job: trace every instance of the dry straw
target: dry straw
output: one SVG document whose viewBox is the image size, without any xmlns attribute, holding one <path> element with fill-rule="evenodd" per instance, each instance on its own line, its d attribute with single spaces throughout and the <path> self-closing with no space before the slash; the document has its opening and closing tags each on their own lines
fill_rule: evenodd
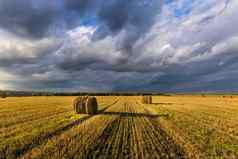
<svg viewBox="0 0 238 159">
<path fill-rule="evenodd" d="M 150 96 L 143 96 L 142 99 L 142 103 L 145 104 L 152 104 L 152 97 Z"/>
<path fill-rule="evenodd" d="M 98 106 L 96 97 L 89 97 L 88 99 L 87 97 L 86 108 L 86 113 L 89 114 L 96 114 L 97 112 Z"/>
<path fill-rule="evenodd" d="M 86 109 L 85 108 L 87 97 L 78 97 L 74 100 L 73 105 L 74 111 L 79 114 L 86 113 Z"/>
<path fill-rule="evenodd" d="M 74 100 L 73 104 L 73 108 L 76 113 L 79 114 L 85 114 L 83 113 L 91 114 L 95 114 L 97 113 L 97 109 L 98 105 L 97 106 L 97 101 L 96 97 L 91 97 L 85 96 L 87 97 L 78 97 Z"/>
</svg>

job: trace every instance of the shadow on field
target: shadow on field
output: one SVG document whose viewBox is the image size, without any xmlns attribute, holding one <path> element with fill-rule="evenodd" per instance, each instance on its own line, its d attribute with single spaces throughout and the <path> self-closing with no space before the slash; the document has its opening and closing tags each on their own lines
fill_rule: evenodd
<svg viewBox="0 0 238 159">
<path fill-rule="evenodd" d="M 161 125 L 155 117 L 166 116 L 165 114 L 158 114 L 152 115 L 147 109 L 145 113 L 125 112 L 105 112 L 100 114 L 105 115 L 120 115 L 120 117 L 115 119 L 112 123 L 108 124 L 99 137 L 96 139 L 94 144 L 90 145 L 89 150 L 84 152 L 87 159 L 96 158 L 157 158 L 180 159 L 185 159 L 185 152 L 183 148 L 178 144 L 174 140 Z M 135 128 L 137 122 L 128 118 L 129 117 L 148 117 L 147 121 L 144 123 L 142 118 L 137 121 L 143 126 Z M 138 134 L 142 134 L 142 136 L 136 135 Z"/>
<path fill-rule="evenodd" d="M 138 113 L 122 112 L 102 112 L 97 114 L 106 115 L 118 115 L 122 117 L 146 117 L 153 118 L 162 117 L 166 117 L 169 115 L 167 114 L 152 114 L 142 113 Z"/>
<path fill-rule="evenodd" d="M 80 124 L 86 120 L 87 120 L 95 115 L 89 115 L 87 116 L 86 116 L 74 121 L 75 122 L 72 122 L 64 127 L 63 127 L 60 129 L 59 129 L 53 133 L 52 133 L 50 137 L 55 136 L 53 135 L 57 135 L 58 131 L 59 132 L 65 131 L 75 126 Z M 105 111 L 110 107 L 116 103 L 112 103 L 114 104 L 111 104 L 104 108 L 98 111 L 98 114 L 104 113 L 104 111 Z"/>
<path fill-rule="evenodd" d="M 151 104 L 158 105 L 173 105 L 173 103 L 153 103 Z"/>
<path fill-rule="evenodd" d="M 70 129 L 76 126 L 93 117 L 95 115 L 88 115 L 72 122 L 53 131 L 45 133 L 42 134 L 33 139 L 31 143 L 26 144 L 23 146 L 16 149 L 9 153 L 14 157 L 12 158 L 16 158 L 19 157 L 23 155 L 32 149 L 46 142 L 50 139 L 57 135 L 61 134 L 61 133 Z M 102 109 L 98 111 L 98 114 L 100 114 L 107 110 L 109 108 L 113 105 L 119 101 L 117 99 L 116 101 Z M 8 156 L 9 151 L 8 153 L 7 151 L 2 153 L 4 153 L 4 156 Z M 0 157 L 0 159 L 1 159 L 1 155 Z M 1 154 L 1 151 L 0 153 Z"/>
</svg>

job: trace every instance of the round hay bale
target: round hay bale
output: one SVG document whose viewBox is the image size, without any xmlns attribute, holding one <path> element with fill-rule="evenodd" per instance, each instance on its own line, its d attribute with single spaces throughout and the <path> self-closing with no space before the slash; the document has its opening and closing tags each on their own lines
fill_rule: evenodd
<svg viewBox="0 0 238 159">
<path fill-rule="evenodd" d="M 145 96 L 142 96 L 142 103 L 145 104 L 146 103 Z"/>
<path fill-rule="evenodd" d="M 79 97 L 75 98 L 73 101 L 73 110 L 76 111 L 76 107 L 78 100 L 78 98 L 81 98 Z"/>
<path fill-rule="evenodd" d="M 149 104 L 149 98 L 150 97 L 146 96 L 146 104 Z"/>
<path fill-rule="evenodd" d="M 98 106 L 96 97 L 88 97 L 86 103 L 86 113 L 89 114 L 96 114 L 97 112 Z"/>
<path fill-rule="evenodd" d="M 74 99 L 73 104 L 73 108 L 76 113 L 81 113 L 79 108 L 80 102 L 81 104 L 82 97 L 76 97 L 78 98 Z"/>
<path fill-rule="evenodd" d="M 142 99 L 142 103 L 145 104 L 152 104 L 152 97 L 150 96 L 143 96 Z"/>
<path fill-rule="evenodd" d="M 148 102 L 148 97 L 147 96 L 143 96 L 142 98 L 142 102 L 143 104 L 147 104 Z"/>
<path fill-rule="evenodd" d="M 147 99 L 147 101 L 148 99 L 147 104 L 152 104 L 152 96 L 148 96 Z"/>
<path fill-rule="evenodd" d="M 80 105 L 80 109 L 82 113 L 87 113 L 86 110 L 86 104 L 88 97 L 89 96 L 84 96 L 86 97 L 82 97 L 81 104 Z"/>
<path fill-rule="evenodd" d="M 73 105 L 73 107 L 74 111 L 78 114 L 86 113 L 86 108 L 85 108 L 87 97 L 78 97 L 74 100 Z"/>
</svg>

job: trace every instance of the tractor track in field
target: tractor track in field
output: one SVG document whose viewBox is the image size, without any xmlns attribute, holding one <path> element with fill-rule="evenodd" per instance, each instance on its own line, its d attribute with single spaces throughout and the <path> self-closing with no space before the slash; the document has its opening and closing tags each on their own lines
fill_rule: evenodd
<svg viewBox="0 0 238 159">
<path fill-rule="evenodd" d="M 124 103 L 124 112 L 112 113 L 108 112 L 105 114 L 117 114 L 120 116 L 110 124 L 105 129 L 99 137 L 96 142 L 89 150 L 87 154 L 87 158 L 118 158 L 116 159 L 125 158 L 146 158 L 177 159 L 181 159 L 185 158 L 184 152 L 182 148 L 174 142 L 170 136 L 161 128 L 157 120 L 158 115 L 154 115 L 149 112 L 141 105 L 134 106 L 134 103 Z M 140 109 L 136 108 L 140 106 Z"/>
<path fill-rule="evenodd" d="M 39 144 L 35 147 L 31 147 L 19 157 L 23 159 L 38 158 L 48 158 L 49 156 L 53 159 L 64 158 L 87 159 L 96 158 L 103 159 L 107 158 L 124 159 L 129 159 L 133 158 L 138 159 L 144 158 L 153 159 L 185 159 L 185 153 L 181 146 L 177 145 L 169 135 L 163 129 L 158 122 L 158 118 L 165 115 L 152 114 L 148 109 L 147 111 L 146 106 L 131 100 L 127 101 L 119 100 L 105 108 L 105 110 L 100 111 L 95 117 L 82 123 L 79 127 L 75 127 L 69 130 L 69 132 L 64 130 L 52 136 L 46 140 L 50 141 L 49 144 L 44 142 Z"/>
<path fill-rule="evenodd" d="M 20 147 L 12 152 L 11 153 L 14 158 L 17 158 L 22 156 L 27 153 L 27 152 L 32 150 L 32 149 L 37 147 L 45 143 L 49 140 L 55 136 L 59 135 L 65 131 L 66 131 L 76 126 L 93 117 L 93 115 L 85 115 L 85 116 L 79 119 L 69 123 L 68 124 L 57 129 L 51 132 L 43 134 L 35 138 L 34 138 L 32 142 L 28 144 L 26 144 L 22 147 Z M 108 105 L 104 108 L 99 111 L 99 113 L 101 113 L 105 111 L 112 106 L 118 102 L 118 100 L 115 100 L 114 102 Z M 0 154 L 3 154 L 4 157 L 8 155 L 4 155 L 5 154 L 10 152 L 7 152 L 7 148 L 6 146 L 6 150 L 2 152 L 0 152 Z M 0 159 L 1 159 L 1 155 L 0 157 Z"/>
<path fill-rule="evenodd" d="M 72 97 L 61 99 L 63 97 L 55 97 L 50 100 L 34 101 L 38 98 L 22 99 L 7 99 L 3 104 L 0 114 L 0 159 L 68 159 L 87 159 L 92 158 L 107 159 L 143 159 L 191 159 L 210 158 L 237 158 L 237 140 L 236 136 L 237 128 L 236 105 L 237 99 L 230 100 L 211 97 L 206 99 L 203 97 L 182 97 L 177 95 L 174 97 L 167 97 L 159 96 L 154 99 L 152 104 L 144 104 L 139 96 L 98 97 L 99 109 L 98 113 L 94 115 L 84 114 L 75 114 L 71 108 Z M 12 108 L 7 109 L 9 103 Z M 12 112 L 6 110 L 12 110 Z"/>
<path fill-rule="evenodd" d="M 61 154 L 62 156 L 63 154 L 63 158 L 74 158 L 76 155 L 76 158 L 83 158 L 87 151 L 87 146 L 89 145 L 93 145 L 98 137 L 108 124 L 109 125 L 119 116 L 117 115 L 107 116 L 101 115 L 109 109 L 112 111 L 117 110 L 117 104 L 119 100 L 118 100 L 111 104 L 102 110 L 98 112 L 99 113 L 92 118 L 90 116 L 90 120 L 87 120 L 78 126 L 68 130 L 63 133 L 58 135 L 51 138 L 46 141 L 51 144 L 49 146 L 47 143 L 43 143 L 25 153 L 18 158 L 26 159 L 35 158 L 45 158 L 45 154 L 46 154 L 52 158 L 62 158 Z M 120 106 L 119 108 L 118 110 L 120 110 Z M 60 155 L 60 157 L 58 156 L 56 155 Z M 110 107 L 113 106 L 113 108 Z M 34 153 L 37 152 L 37 154 Z M 100 123 L 99 125 L 97 124 Z M 86 133 L 89 132 L 91 133 Z"/>
</svg>

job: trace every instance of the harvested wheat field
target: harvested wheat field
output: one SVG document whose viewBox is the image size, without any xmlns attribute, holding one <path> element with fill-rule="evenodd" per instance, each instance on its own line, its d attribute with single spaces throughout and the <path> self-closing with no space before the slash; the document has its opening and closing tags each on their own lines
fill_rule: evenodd
<svg viewBox="0 0 238 159">
<path fill-rule="evenodd" d="M 170 159 L 198 158 L 205 159 L 238 159 L 238 97 L 225 97 L 212 95 L 202 96 L 197 95 L 191 96 L 173 95 L 171 96 L 154 96 L 151 104 L 142 104 L 142 97 L 136 96 L 132 97 L 124 96 L 118 96 L 97 97 L 98 111 L 95 115 L 89 114 L 79 114 L 75 113 L 72 104 L 75 97 L 9 97 L 5 99 L 0 99 L 0 159 L 6 158 L 11 159 L 17 158 L 21 159 L 42 158 L 58 159 L 63 158 L 74 158 L 78 159 L 83 158 L 135 158 L 140 159 L 144 158 L 153 159 L 153 158 Z"/>
</svg>

